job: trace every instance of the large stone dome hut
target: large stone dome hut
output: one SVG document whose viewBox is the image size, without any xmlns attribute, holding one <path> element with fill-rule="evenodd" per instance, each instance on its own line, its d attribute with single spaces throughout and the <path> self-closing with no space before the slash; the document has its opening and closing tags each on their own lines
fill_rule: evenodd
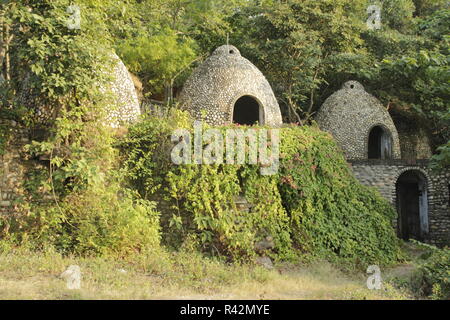
<svg viewBox="0 0 450 320">
<path fill-rule="evenodd" d="M 278 126 L 282 124 L 282 118 L 278 103 L 270 85 L 262 73 L 248 60 L 242 56 L 236 47 L 229 45 L 223 45 L 215 50 L 212 55 L 197 68 L 186 82 L 180 94 L 180 100 L 181 108 L 189 111 L 195 119 L 203 120 L 212 125 L 223 125 L 234 123 L 245 125 L 259 124 L 273 126 Z"/>
<path fill-rule="evenodd" d="M 399 138 L 397 130 L 389 113 L 375 97 L 365 91 L 363 86 L 359 83 L 355 81 L 347 81 L 342 88 L 330 96 L 324 103 L 316 116 L 316 120 L 322 130 L 331 133 L 344 152 L 348 160 L 367 159 L 400 159 L 401 157 Z"/>
</svg>

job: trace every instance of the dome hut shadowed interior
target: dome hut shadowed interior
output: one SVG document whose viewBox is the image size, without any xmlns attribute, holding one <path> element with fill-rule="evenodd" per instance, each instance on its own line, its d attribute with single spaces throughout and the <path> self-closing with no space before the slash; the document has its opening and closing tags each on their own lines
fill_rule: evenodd
<svg viewBox="0 0 450 320">
<path fill-rule="evenodd" d="M 248 60 L 242 56 L 236 47 L 229 45 L 223 45 L 215 50 L 212 55 L 208 58 L 197 68 L 186 82 L 179 97 L 181 108 L 190 112 L 195 119 L 203 120 L 212 125 L 223 125 L 234 123 L 245 125 L 252 125 L 257 123 L 262 125 L 277 126 L 282 124 L 281 112 L 277 101 L 270 85 L 262 73 Z"/>
</svg>

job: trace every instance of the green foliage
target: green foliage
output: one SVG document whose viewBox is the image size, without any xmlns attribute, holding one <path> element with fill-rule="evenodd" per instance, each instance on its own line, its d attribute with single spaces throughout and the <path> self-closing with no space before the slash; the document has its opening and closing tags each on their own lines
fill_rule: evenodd
<svg viewBox="0 0 450 320">
<path fill-rule="evenodd" d="M 449 76 L 448 68 L 449 54 L 448 46 L 449 32 L 449 10 L 442 1 L 414 1 L 417 7 L 415 11 L 411 6 L 411 1 L 391 1 L 383 4 L 383 8 L 389 8 L 382 17 L 387 23 L 381 30 L 364 34 L 365 44 L 373 62 L 362 69 L 360 75 L 363 79 L 367 79 L 373 92 L 396 113 L 399 113 L 426 128 L 432 133 L 434 147 L 445 144 L 449 141 L 449 90 L 448 86 Z"/>
<path fill-rule="evenodd" d="M 369 263 L 384 264 L 397 260 L 399 253 L 396 237 L 392 225 L 395 213 L 388 203 L 376 192 L 361 185 L 352 175 L 343 157 L 330 136 L 313 127 L 292 127 L 284 129 L 281 148 L 280 191 L 283 198 L 283 204 L 291 218 L 292 237 L 295 244 L 304 252 L 362 267 Z"/>
<path fill-rule="evenodd" d="M 416 15 L 421 17 L 426 16 L 432 13 L 437 10 L 441 9 L 442 8 L 446 5 L 446 0 L 413 0 L 413 1 L 415 5 L 416 11 L 415 10 Z"/>
<path fill-rule="evenodd" d="M 422 291 L 433 299 L 450 299 L 450 249 L 446 248 L 440 249 L 433 246 L 420 243 L 418 244 L 428 250 L 427 257 L 420 263 L 418 273 L 418 279 L 419 279 Z"/>
<path fill-rule="evenodd" d="M 143 1 L 129 1 L 120 5 L 122 9 L 108 10 L 116 13 L 115 17 L 120 21 L 120 30 L 111 23 L 110 29 L 114 37 L 114 42 L 119 54 L 123 59 L 129 68 L 143 79 L 146 94 L 160 99 L 164 97 L 166 102 L 172 102 L 173 89 L 181 87 L 183 81 L 192 70 L 191 66 L 193 62 L 200 59 L 213 48 L 225 42 L 226 32 L 230 29 L 225 19 L 244 0 L 202 0 L 198 1 L 182 0 L 145 0 Z M 125 12 L 120 15 L 116 16 L 118 12 Z"/>
<path fill-rule="evenodd" d="M 133 186 L 140 194 L 144 198 L 150 197 L 155 191 L 160 189 L 163 183 L 163 178 L 158 175 L 159 172 L 165 172 L 169 170 L 170 165 L 169 161 L 172 144 L 168 138 L 173 131 L 179 128 L 188 128 L 190 123 L 189 116 L 185 113 L 173 109 L 168 120 L 164 121 L 157 118 L 151 117 L 129 128 L 129 131 L 125 138 L 121 139 L 116 145 L 121 151 L 121 161 L 123 164 L 121 167 L 121 173 Z"/>
<path fill-rule="evenodd" d="M 48 159 L 47 168 L 30 170 L 24 185 L 26 193 L 20 207 L 23 214 L 2 220 L 2 234 L 22 240 L 28 237 L 40 244 L 50 242 L 63 251 L 85 254 L 114 252 L 120 254 L 158 245 L 158 216 L 152 201 L 157 199 L 162 211 L 161 221 L 164 241 L 176 246 L 188 239 L 194 238 L 203 250 L 237 259 L 255 255 L 255 243 L 268 236 L 274 237 L 274 248 L 268 254 L 275 258 L 287 258 L 299 252 L 362 267 L 370 263 L 387 264 L 398 257 L 397 242 L 391 224 L 395 212 L 378 194 L 360 185 L 351 174 L 344 159 L 329 136 L 312 127 L 288 127 L 282 129 L 282 157 L 279 174 L 270 177 L 260 176 L 257 166 L 175 166 L 170 163 L 170 134 L 177 128 L 191 128 L 188 116 L 177 111 L 166 120 L 150 118 L 130 128 L 129 132 L 118 144 L 121 162 L 113 145 L 113 132 L 105 126 L 102 119 L 108 107 L 108 96 L 98 90 L 109 78 L 101 70 L 109 70 L 111 48 L 115 47 L 130 69 L 144 78 L 146 94 L 163 96 L 171 103 L 175 89 L 190 72 L 192 64 L 226 41 L 226 37 L 263 71 L 273 85 L 288 120 L 298 122 L 311 116 L 325 98 L 347 79 L 363 79 L 370 90 L 396 111 L 401 111 L 421 120 L 433 131 L 439 152 L 434 158 L 437 165 L 447 166 L 449 149 L 448 32 L 449 11 L 442 0 L 391 0 L 383 2 L 382 30 L 366 30 L 367 0 L 290 0 L 286 1 L 206 0 L 132 0 L 120 1 L 80 0 L 81 29 L 67 29 L 69 0 L 25 0 L 0 6 L 0 70 L 5 81 L 1 84 L 1 113 L 15 114 L 19 123 L 46 129 L 46 138 L 27 147 L 31 157 Z M 252 206 L 249 212 L 238 211 L 234 198 L 244 195 Z M 6 127 L 0 127 L 0 154 L 8 138 Z M 43 120 L 39 116 L 42 110 L 49 116 Z M 29 101 L 24 106 L 23 92 Z M 125 179 L 128 188 L 122 189 Z"/>
<path fill-rule="evenodd" d="M 168 86 L 173 86 L 174 82 L 179 75 L 189 67 L 196 58 L 195 49 L 195 42 L 189 38 L 179 40 L 175 31 L 168 30 L 164 30 L 160 33 L 151 37 L 143 36 L 125 41 L 119 45 L 118 51 L 132 72 L 145 75 L 144 79 L 148 81 L 149 87 L 147 94 L 162 92 Z"/>
<path fill-rule="evenodd" d="M 41 248 L 49 245 L 54 247 L 62 253 L 73 253 L 81 255 L 115 255 L 125 256 L 142 250 L 158 248 L 160 239 L 159 226 L 159 214 L 155 209 L 155 203 L 141 199 L 130 190 L 120 188 L 117 184 L 111 183 L 105 186 L 93 187 L 87 190 L 72 193 L 56 203 L 48 201 L 41 203 L 32 200 L 28 202 L 26 206 L 21 206 L 22 213 L 2 219 L 0 225 L 3 239 L 11 239 L 16 243 L 32 244 L 34 248 Z M 39 172 L 34 173 L 35 183 L 41 183 L 40 187 L 45 187 L 40 179 L 45 178 Z M 42 195 L 42 192 L 34 196 Z"/>
<path fill-rule="evenodd" d="M 10 128 L 4 124 L 0 124 L 0 156 L 4 154 L 6 150 L 7 145 L 9 140 L 10 134 Z"/>
<path fill-rule="evenodd" d="M 318 88 L 326 82 L 326 75 L 332 72 L 336 72 L 335 68 L 349 72 L 358 67 L 353 64 L 362 53 L 362 40 L 360 36 L 364 21 L 362 15 L 366 1 L 354 1 L 342 0 L 336 1 L 291 0 L 271 2 L 265 5 L 256 4 L 248 6 L 229 18 L 234 30 L 231 39 L 231 43 L 238 44 L 243 55 L 253 61 L 263 72 L 274 86 L 277 95 L 287 108 L 286 113 L 288 121 L 299 122 L 301 116 L 310 116 L 315 100 L 315 95 Z"/>
<path fill-rule="evenodd" d="M 387 27 L 401 31 L 408 31 L 411 27 L 414 22 L 412 18 L 415 11 L 415 6 L 413 0 L 387 0 L 382 2 L 382 10 L 381 14 L 382 20 L 383 25 L 387 26 Z"/>
<path fill-rule="evenodd" d="M 10 53 L 13 64 L 13 81 L 7 85 L 12 89 L 27 95 L 27 111 L 20 121 L 32 127 L 45 128 L 46 138 L 31 143 L 27 148 L 30 158 L 49 159 L 44 169 L 37 165 L 28 170 L 26 180 L 22 182 L 26 192 L 16 205 L 17 215 L 2 218 L 0 232 L 2 236 L 22 243 L 30 239 L 35 246 L 53 245 L 64 253 L 91 254 L 113 254 L 126 255 L 134 251 L 159 246 L 159 219 L 154 203 L 142 199 L 134 193 L 121 187 L 121 176 L 115 169 L 116 152 L 112 147 L 114 131 L 105 124 L 104 117 L 110 105 L 108 93 L 102 92 L 101 88 L 109 78 L 106 72 L 111 66 L 110 34 L 102 12 L 103 8 L 100 1 L 82 1 L 78 4 L 81 9 L 81 29 L 69 29 L 67 25 L 69 0 L 39 1 L 29 0 L 17 5 L 10 14 L 14 32 L 14 46 Z M 17 110 L 22 108 L 20 99 L 14 99 L 7 102 Z M 41 113 L 49 115 L 48 117 L 38 117 Z"/>
<path fill-rule="evenodd" d="M 437 148 L 438 153 L 432 156 L 432 167 L 437 169 L 450 167 L 450 141 L 443 145 Z"/>
<path fill-rule="evenodd" d="M 172 118 L 157 121 L 151 118 L 130 128 L 128 135 L 119 143 L 124 163 L 124 171 L 132 173 L 129 177 L 130 186 L 135 188 L 147 199 L 158 199 L 161 207 L 164 242 L 177 246 L 187 237 L 194 236 L 202 249 L 214 254 L 218 253 L 236 259 L 255 255 L 255 244 L 269 236 L 273 238 L 274 248 L 265 253 L 275 258 L 286 259 L 296 253 L 301 253 L 334 260 L 348 266 L 363 267 L 370 263 L 387 264 L 396 260 L 399 256 L 398 243 L 391 223 L 396 215 L 389 204 L 374 191 L 360 185 L 351 174 L 343 157 L 330 136 L 315 128 L 294 126 L 282 129 L 280 173 L 270 176 L 261 176 L 258 165 L 174 165 L 170 163 L 169 128 L 177 128 L 177 119 Z M 249 212 L 237 210 L 235 199 L 239 195 L 244 196 L 251 205 Z M 186 121 L 179 126 L 186 128 Z"/>
<path fill-rule="evenodd" d="M 71 2 L 62 0 L 54 1 L 30 1 L 22 1 L 12 13 L 12 23 L 15 27 L 14 44 L 11 54 L 13 80 L 10 85 L 21 94 L 16 97 L 26 96 L 29 115 L 28 120 L 34 124 L 42 118 L 39 114 L 44 112 L 47 121 L 53 121 L 63 112 L 76 112 L 72 109 L 87 108 L 87 100 L 93 103 L 98 92 L 98 87 L 101 82 L 102 74 L 98 72 L 102 67 L 108 68 L 107 50 L 109 38 L 101 19 L 98 11 L 82 6 L 82 29 L 68 29 L 67 24 L 69 16 L 65 11 Z M 15 102 L 18 108 L 24 102 L 18 99 Z M 41 109 L 38 113 L 37 106 Z"/>
<path fill-rule="evenodd" d="M 188 236 L 194 235 L 204 249 L 214 254 L 219 253 L 237 259 L 254 255 L 254 243 L 269 235 L 273 236 L 276 247 L 274 251 L 285 257 L 289 252 L 290 243 L 287 224 L 288 220 L 281 203 L 280 197 L 277 190 L 276 179 L 260 175 L 257 167 L 248 166 L 208 165 L 199 166 L 195 165 L 175 166 L 170 163 L 170 150 L 173 145 L 168 138 L 176 128 L 189 127 L 186 115 L 178 112 L 170 118 L 165 120 L 151 118 L 130 128 L 129 134 L 119 143 L 124 159 L 124 171 L 127 175 L 131 184 L 146 198 L 158 199 L 162 207 L 162 220 L 164 231 L 163 236 L 167 244 L 178 245 Z M 254 206 L 249 213 L 238 211 L 233 199 L 242 192 Z"/>
</svg>

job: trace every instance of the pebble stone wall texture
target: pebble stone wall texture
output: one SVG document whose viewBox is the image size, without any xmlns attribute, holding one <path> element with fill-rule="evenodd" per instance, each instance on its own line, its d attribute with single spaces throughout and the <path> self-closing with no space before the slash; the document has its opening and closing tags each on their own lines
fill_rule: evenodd
<svg viewBox="0 0 450 320">
<path fill-rule="evenodd" d="M 113 65 L 112 70 L 102 70 L 112 77 L 110 82 L 105 86 L 100 89 L 111 96 L 108 102 L 110 105 L 106 117 L 107 123 L 113 127 L 117 127 L 123 124 L 137 120 L 141 112 L 140 105 L 137 92 L 131 75 L 122 61 L 115 53 L 110 54 Z M 35 110 L 35 115 L 40 122 L 45 122 L 55 117 L 45 106 L 39 97 L 39 92 L 35 92 L 30 86 L 31 79 L 35 75 L 28 74 L 23 83 L 21 91 L 19 94 L 19 102 L 28 108 Z"/>
<path fill-rule="evenodd" d="M 126 67 L 119 57 L 113 53 L 112 58 L 116 63 L 112 72 L 113 80 L 106 89 L 111 91 L 113 93 L 112 97 L 113 99 L 111 108 L 107 117 L 108 121 L 112 127 L 117 127 L 124 123 L 136 121 L 141 113 L 137 92 L 132 78 Z"/>
<path fill-rule="evenodd" d="M 10 121 L 0 120 L 0 125 L 11 127 L 10 137 L 12 138 L 6 149 L 4 154 L 0 154 L 0 215 L 7 214 L 11 214 L 15 213 L 14 205 L 20 194 L 24 177 L 25 169 L 23 158 L 21 152 L 24 145 L 29 143 L 27 130 L 20 128 L 15 121 Z"/>
<path fill-rule="evenodd" d="M 195 119 L 203 120 L 212 125 L 223 125 L 232 123 L 234 104 L 241 97 L 247 95 L 253 97 L 259 104 L 262 108 L 264 125 L 275 126 L 279 126 L 283 123 L 278 103 L 270 85 L 262 73 L 248 60 L 242 56 L 236 47 L 229 45 L 223 45 L 215 50 L 211 56 L 207 59 L 197 68 L 186 82 L 179 97 L 181 108 L 189 111 Z"/>
<path fill-rule="evenodd" d="M 364 185 L 375 187 L 380 192 L 382 196 L 389 200 L 394 207 L 396 206 L 396 184 L 398 179 L 403 172 L 410 170 L 420 171 L 425 176 L 427 181 L 429 233 L 425 241 L 438 246 L 450 245 L 450 215 L 449 198 L 450 170 L 437 172 L 431 171 L 428 166 L 428 160 L 418 160 L 414 165 L 401 160 L 355 160 L 350 162 L 353 171 L 357 179 Z"/>
<path fill-rule="evenodd" d="M 431 158 L 432 154 L 431 142 L 429 137 L 425 129 L 417 125 L 394 119 L 394 122 L 397 128 L 399 136 L 400 142 L 401 151 L 402 159 L 408 160 L 419 159 L 427 159 Z"/>
<path fill-rule="evenodd" d="M 338 144 L 343 150 L 347 159 L 366 159 L 368 152 L 368 138 L 371 129 L 376 126 L 380 126 L 389 131 L 392 138 L 392 159 L 399 159 L 401 156 L 399 139 L 397 131 L 393 121 L 388 112 L 376 98 L 365 91 L 363 86 L 359 83 L 355 81 L 347 81 L 342 88 L 333 94 L 326 100 L 317 114 L 316 121 L 321 129 L 332 134 Z"/>
</svg>

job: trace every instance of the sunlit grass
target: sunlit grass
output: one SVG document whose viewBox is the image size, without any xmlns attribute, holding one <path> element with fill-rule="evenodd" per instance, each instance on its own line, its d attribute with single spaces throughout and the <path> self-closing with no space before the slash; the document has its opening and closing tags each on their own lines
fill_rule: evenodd
<svg viewBox="0 0 450 320">
<path fill-rule="evenodd" d="M 341 272 L 327 262 L 304 264 L 278 264 L 274 270 L 267 270 L 257 266 L 229 264 L 217 260 L 205 258 L 196 253 L 183 252 L 171 253 L 164 251 L 152 252 L 137 255 L 132 258 L 121 259 L 90 257 L 80 258 L 63 256 L 51 249 L 37 253 L 24 249 L 15 249 L 8 252 L 0 253 L 0 299 L 404 299 L 409 297 L 388 284 L 381 290 L 367 290 L 366 285 L 366 275 L 362 273 L 349 275 Z M 79 265 L 82 272 L 81 290 L 68 290 L 64 280 L 58 276 L 71 264 Z"/>
</svg>

